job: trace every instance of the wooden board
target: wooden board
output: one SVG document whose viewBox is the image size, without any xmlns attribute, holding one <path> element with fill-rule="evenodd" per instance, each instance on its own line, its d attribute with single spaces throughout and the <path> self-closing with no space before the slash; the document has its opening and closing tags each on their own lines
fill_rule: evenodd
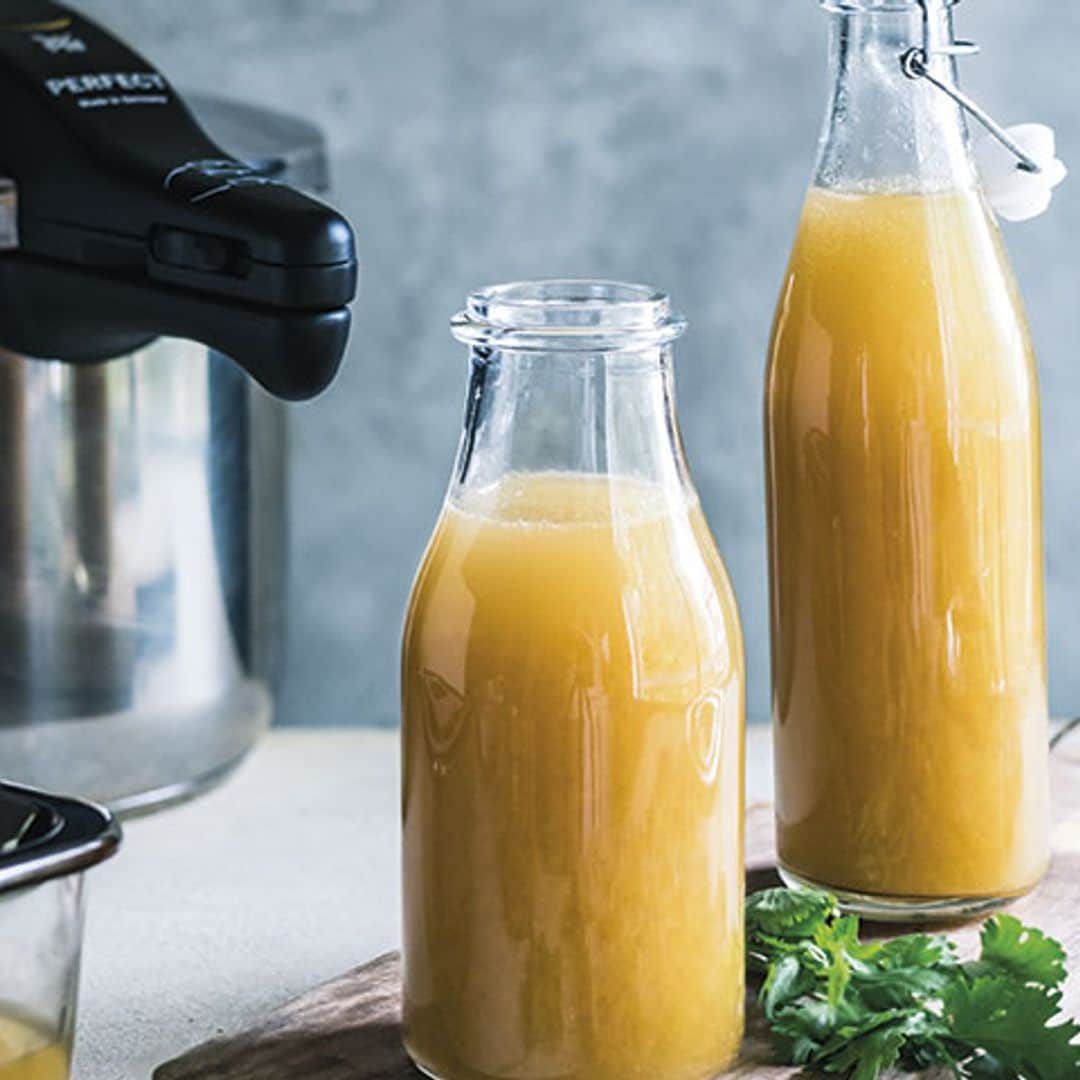
<svg viewBox="0 0 1080 1080">
<path fill-rule="evenodd" d="M 401 1051 L 399 1028 L 400 963 L 396 953 L 378 959 L 300 997 L 245 1032 L 215 1040 L 156 1070 L 153 1080 L 349 1080 L 415 1080 L 420 1076 Z M 1069 1013 L 1080 1013 L 1080 735 L 1062 741 L 1054 755 L 1055 861 L 1050 875 L 1038 891 L 1011 909 L 1022 919 L 1039 926 L 1063 942 L 1075 962 L 1066 997 Z M 774 870 L 772 807 L 762 804 L 749 808 L 747 889 L 754 890 L 779 883 Z M 727 1076 L 764 1080 L 799 1076 L 799 1070 L 769 1065 L 769 1044 L 758 1012 L 749 1002 L 750 1028 L 739 1064 Z M 969 953 L 977 943 L 978 926 L 966 926 L 951 933 Z"/>
</svg>

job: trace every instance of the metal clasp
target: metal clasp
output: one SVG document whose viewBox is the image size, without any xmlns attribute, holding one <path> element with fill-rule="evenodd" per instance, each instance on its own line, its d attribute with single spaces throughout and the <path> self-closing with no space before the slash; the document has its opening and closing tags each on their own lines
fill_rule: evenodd
<svg viewBox="0 0 1080 1080">
<path fill-rule="evenodd" d="M 924 79 L 940 90 L 975 119 L 1018 159 L 1018 168 L 1032 174 L 1040 174 L 1044 169 L 975 101 L 953 84 L 937 77 L 930 69 L 934 56 L 949 56 L 953 57 L 977 55 L 981 48 L 974 42 L 949 38 L 943 41 L 931 14 L 928 0 L 918 0 L 923 12 L 923 45 L 909 48 L 900 58 L 901 68 L 909 79 Z M 953 5 L 960 0 L 951 0 Z"/>
</svg>

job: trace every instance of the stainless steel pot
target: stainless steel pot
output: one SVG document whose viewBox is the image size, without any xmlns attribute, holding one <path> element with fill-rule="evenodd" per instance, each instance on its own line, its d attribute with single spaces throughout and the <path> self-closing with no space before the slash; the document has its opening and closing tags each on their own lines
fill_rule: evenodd
<svg viewBox="0 0 1080 1080">
<path fill-rule="evenodd" d="M 192 794 L 218 779 L 240 760 L 269 721 L 281 640 L 286 544 L 286 424 L 284 408 L 227 360 L 191 342 L 162 338 L 139 352 L 90 367 L 28 358 L 0 350 L 0 775 L 40 788 L 77 792 L 122 812 L 142 811 Z M 313 191 L 327 187 L 325 140 L 312 124 L 268 111 L 189 95 L 188 101 L 212 136 L 253 162 L 261 173 Z"/>
</svg>

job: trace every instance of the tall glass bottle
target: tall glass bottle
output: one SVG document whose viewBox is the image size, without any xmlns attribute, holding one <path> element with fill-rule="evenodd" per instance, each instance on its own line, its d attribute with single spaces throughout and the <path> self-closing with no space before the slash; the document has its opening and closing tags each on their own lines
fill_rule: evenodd
<svg viewBox="0 0 1080 1080">
<path fill-rule="evenodd" d="M 971 164 L 963 115 L 944 92 L 904 74 L 901 58 L 911 47 L 953 42 L 948 0 L 838 0 L 824 5 L 832 14 L 833 92 L 816 172 L 780 299 L 768 363 L 766 409 L 778 831 L 782 867 L 789 880 L 828 887 L 855 909 L 884 917 L 949 916 L 987 908 L 1032 889 L 1048 865 L 1048 775 L 1039 409 L 1035 367 L 1025 317 L 1000 237 Z M 955 79 L 955 65 L 946 52 L 933 52 L 928 61 L 937 78 Z"/>
<path fill-rule="evenodd" d="M 403 664 L 405 1042 L 421 1069 L 445 1080 L 626 1080 L 697 1080 L 717 1074 L 735 1055 L 741 1038 L 743 998 L 743 650 L 734 597 L 687 471 L 673 407 L 672 343 L 684 328 L 663 296 L 639 287 L 597 282 L 543 282 L 477 292 L 455 324 L 456 337 L 471 346 L 472 371 L 464 435 L 448 498 L 416 581 L 405 626 Z"/>
</svg>

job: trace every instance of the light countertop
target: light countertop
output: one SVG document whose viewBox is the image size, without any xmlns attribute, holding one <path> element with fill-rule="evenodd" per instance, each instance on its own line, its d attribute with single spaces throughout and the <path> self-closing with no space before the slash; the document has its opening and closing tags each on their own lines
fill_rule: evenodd
<svg viewBox="0 0 1080 1080">
<path fill-rule="evenodd" d="M 117 858 L 87 876 L 89 905 L 74 1080 L 146 1080 L 156 1066 L 215 1034 L 234 1031 L 297 994 L 399 944 L 399 863 L 398 740 L 395 731 L 309 730 L 272 732 L 225 786 L 191 803 L 126 825 L 124 846 Z M 768 728 L 755 727 L 748 742 L 748 797 L 751 802 L 772 797 Z"/>
</svg>

